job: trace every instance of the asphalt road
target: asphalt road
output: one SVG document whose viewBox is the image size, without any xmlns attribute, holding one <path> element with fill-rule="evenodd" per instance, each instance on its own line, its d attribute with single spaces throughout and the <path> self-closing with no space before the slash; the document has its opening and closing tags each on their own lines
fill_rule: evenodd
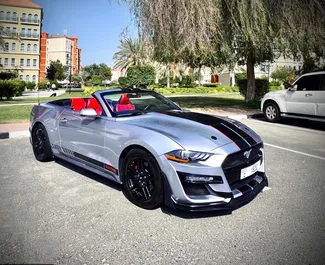
<svg viewBox="0 0 325 265">
<path fill-rule="evenodd" d="M 119 186 L 104 179 L 63 162 L 40 163 L 35 160 L 27 138 L 0 140 L 0 263 L 106 264 L 324 264 L 325 254 L 325 133 L 321 130 L 311 130 L 294 126 L 266 124 L 260 121 L 246 120 L 243 122 L 259 133 L 265 142 L 266 156 L 266 167 L 271 189 L 262 193 L 249 204 L 235 211 L 230 215 L 188 215 L 170 211 L 164 208 L 151 211 L 141 209 L 131 204 L 124 196 Z"/>
</svg>

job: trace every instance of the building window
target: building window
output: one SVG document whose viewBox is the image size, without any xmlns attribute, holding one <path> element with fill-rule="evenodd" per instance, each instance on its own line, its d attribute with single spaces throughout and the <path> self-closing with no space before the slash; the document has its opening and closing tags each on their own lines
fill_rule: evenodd
<svg viewBox="0 0 325 265">
<path fill-rule="evenodd" d="M 36 44 L 33 45 L 33 50 L 34 52 L 38 52 L 38 45 Z"/>
<path fill-rule="evenodd" d="M 16 51 L 16 43 L 12 43 L 12 44 L 11 48 L 12 46 L 11 50 L 13 51 Z"/>
<path fill-rule="evenodd" d="M 9 43 L 7 41 L 5 44 L 5 51 L 9 51 Z"/>
<path fill-rule="evenodd" d="M 15 66 L 15 58 L 11 58 L 11 66 Z"/>
<path fill-rule="evenodd" d="M 38 23 L 38 15 L 36 13 L 34 16 L 34 23 Z"/>
<path fill-rule="evenodd" d="M 6 20 L 10 20 L 11 13 L 8 11 L 6 14 Z"/>
<path fill-rule="evenodd" d="M 27 47 L 27 51 L 30 52 L 31 50 L 31 44 L 28 44 Z"/>
<path fill-rule="evenodd" d="M 34 38 L 38 38 L 38 34 L 37 29 L 34 29 L 33 32 L 33 36 Z"/>
<path fill-rule="evenodd" d="M 32 14 L 28 14 L 28 22 L 32 22 Z"/>
<path fill-rule="evenodd" d="M 30 64 L 31 60 L 29 59 L 27 59 L 26 66 L 30 66 Z"/>
<path fill-rule="evenodd" d="M 32 32 L 31 29 L 27 29 L 27 36 L 30 37 L 31 37 Z"/>
<path fill-rule="evenodd" d="M 0 56 L 0 66 L 2 66 L 2 58 Z"/>
<path fill-rule="evenodd" d="M 32 81 L 35 82 L 36 82 L 36 75 L 33 75 L 32 77 Z"/>
<path fill-rule="evenodd" d="M 17 21 L 17 13 L 15 12 L 13 12 L 13 17 L 12 15 L 13 21 Z"/>
<path fill-rule="evenodd" d="M 22 13 L 21 21 L 25 22 L 26 20 L 26 13 Z"/>
<path fill-rule="evenodd" d="M 17 29 L 18 28 L 14 27 L 13 26 L 12 33 L 16 35 L 17 31 Z"/>
<path fill-rule="evenodd" d="M 0 20 L 4 20 L 4 11 L 0 11 Z"/>
<path fill-rule="evenodd" d="M 37 59 L 33 59 L 33 66 L 36 67 L 37 65 Z"/>
<path fill-rule="evenodd" d="M 26 81 L 29 82 L 30 78 L 30 76 L 28 75 L 26 75 Z"/>
<path fill-rule="evenodd" d="M 9 36 L 10 35 L 11 29 L 10 27 L 6 27 L 6 32 Z"/>
<path fill-rule="evenodd" d="M 23 75 L 20 75 L 19 78 L 21 80 L 23 80 Z"/>
<path fill-rule="evenodd" d="M 22 57 L 20 60 L 20 66 L 24 66 L 24 59 Z"/>
<path fill-rule="evenodd" d="M 9 62 L 9 59 L 7 58 L 5 58 L 4 63 L 5 66 L 8 66 Z"/>
<path fill-rule="evenodd" d="M 20 51 L 25 51 L 25 44 L 23 42 L 20 47 Z"/>
</svg>

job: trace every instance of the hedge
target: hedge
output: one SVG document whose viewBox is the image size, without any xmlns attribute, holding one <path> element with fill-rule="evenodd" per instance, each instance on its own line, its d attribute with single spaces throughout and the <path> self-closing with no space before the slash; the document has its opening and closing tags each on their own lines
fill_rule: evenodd
<svg viewBox="0 0 325 265">
<path fill-rule="evenodd" d="M 14 96 L 21 96 L 26 86 L 26 84 L 24 81 L 16 80 L 0 80 L 0 99 L 4 98 L 9 99 L 13 97 Z"/>
<path fill-rule="evenodd" d="M 255 79 L 255 93 L 254 100 L 258 100 L 262 98 L 265 94 L 269 92 L 270 89 L 268 80 L 262 79 Z M 245 97 L 247 89 L 247 79 L 240 79 L 238 80 L 239 90 L 240 94 L 244 96 Z"/>
</svg>

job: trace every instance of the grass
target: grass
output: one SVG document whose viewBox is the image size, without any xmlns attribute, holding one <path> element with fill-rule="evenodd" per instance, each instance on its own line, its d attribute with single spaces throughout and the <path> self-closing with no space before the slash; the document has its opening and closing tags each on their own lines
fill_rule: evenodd
<svg viewBox="0 0 325 265">
<path fill-rule="evenodd" d="M 192 108 L 202 108 L 225 107 L 236 107 L 248 109 L 258 109 L 260 102 L 252 102 L 248 104 L 245 104 L 244 99 L 241 95 L 235 94 L 221 94 L 219 95 L 207 95 L 197 96 L 199 95 L 191 96 L 177 96 L 173 95 L 170 99 L 177 103 L 183 108 L 187 109 Z M 16 106 L 12 106 L 0 107 L 0 123 L 7 123 L 28 122 L 30 113 L 33 106 L 31 105 L 22 106 L 18 105 Z M 80 92 L 74 92 L 70 94 L 65 94 L 58 97 L 53 98 L 41 98 L 40 102 L 44 102 L 55 99 L 71 97 L 85 97 L 85 95 Z M 6 104 L 25 103 L 31 103 L 38 102 L 29 98 L 28 100 L 19 101 L 15 100 L 8 100 L 14 103 L 8 103 Z"/>
<path fill-rule="evenodd" d="M 28 122 L 30 118 L 30 114 L 33 107 L 32 105 L 27 105 L 29 106 L 14 106 L 0 107 L 0 124 L 7 123 L 11 123 Z"/>
</svg>

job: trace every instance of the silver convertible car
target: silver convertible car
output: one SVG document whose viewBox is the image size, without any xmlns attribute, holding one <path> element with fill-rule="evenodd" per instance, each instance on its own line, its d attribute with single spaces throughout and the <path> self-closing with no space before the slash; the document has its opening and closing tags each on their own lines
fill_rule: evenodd
<svg viewBox="0 0 325 265">
<path fill-rule="evenodd" d="M 220 210 L 231 211 L 251 201 L 268 183 L 264 168 L 264 150 L 261 138 L 249 128 L 241 123 L 227 118 L 186 111 L 170 100 L 153 91 L 144 89 L 112 89 L 96 91 L 91 98 L 77 98 L 56 100 L 34 106 L 31 113 L 30 132 L 34 155 L 38 161 L 47 161 L 54 158 L 62 159 L 100 175 L 123 185 L 126 196 L 133 204 L 146 209 L 154 209 L 164 204 L 175 209 L 191 211 L 201 211 Z"/>
</svg>

